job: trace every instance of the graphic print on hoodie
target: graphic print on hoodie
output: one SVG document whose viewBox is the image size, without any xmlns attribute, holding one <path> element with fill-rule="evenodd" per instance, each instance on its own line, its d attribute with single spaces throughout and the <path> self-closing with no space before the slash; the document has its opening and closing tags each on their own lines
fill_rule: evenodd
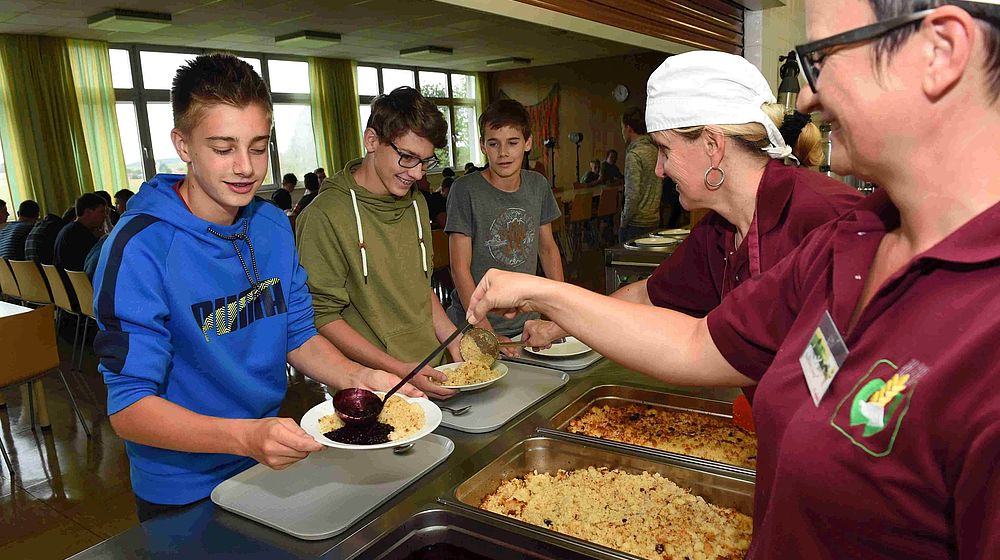
<svg viewBox="0 0 1000 560">
<path fill-rule="evenodd" d="M 286 389 L 284 368 L 287 354 L 316 334 L 305 272 L 299 265 L 288 218 L 273 205 L 255 198 L 231 226 L 220 226 L 198 218 L 189 211 L 173 187 L 185 177 L 161 174 L 144 183 L 103 248 L 95 279 L 94 307 L 101 330 L 95 339 L 95 349 L 108 390 L 108 415 L 113 415 L 147 396 L 158 396 L 199 414 L 227 418 L 262 418 L 276 415 Z M 218 483 L 255 464 L 251 458 L 222 454 L 176 452 L 126 441 L 133 487 L 137 496 L 158 504 L 186 504 L 206 497 Z"/>
</svg>

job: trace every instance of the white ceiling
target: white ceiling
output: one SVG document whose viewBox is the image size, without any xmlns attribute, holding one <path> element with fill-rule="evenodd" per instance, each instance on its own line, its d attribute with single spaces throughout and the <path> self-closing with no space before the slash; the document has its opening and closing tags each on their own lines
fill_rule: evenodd
<svg viewBox="0 0 1000 560">
<path fill-rule="evenodd" d="M 0 0 L 0 33 L 49 35 L 104 40 L 117 43 L 135 43 L 344 58 L 365 62 L 390 63 L 471 71 L 488 71 L 486 60 L 510 57 L 530 58 L 534 66 L 643 52 L 641 48 L 431 0 L 141 0 Z M 145 33 L 112 32 L 88 28 L 86 18 L 112 8 L 121 8 L 172 13 L 174 24 L 161 30 Z M 312 30 L 342 33 L 342 43 L 319 49 L 307 49 L 274 46 L 274 37 L 301 30 Z M 435 60 L 398 57 L 398 50 L 427 45 L 450 47 L 455 51 L 451 57 Z"/>
</svg>

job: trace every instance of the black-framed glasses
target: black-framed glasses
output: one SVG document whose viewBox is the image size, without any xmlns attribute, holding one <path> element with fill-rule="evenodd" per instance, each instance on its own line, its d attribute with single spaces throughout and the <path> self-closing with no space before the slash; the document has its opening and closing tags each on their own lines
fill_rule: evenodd
<svg viewBox="0 0 1000 560">
<path fill-rule="evenodd" d="M 818 92 L 817 83 L 822 64 L 825 58 L 842 47 L 876 39 L 898 28 L 921 21 L 936 9 L 929 9 L 893 18 L 851 30 L 812 42 L 796 46 L 795 50 L 801 68 L 813 92 Z"/>
<path fill-rule="evenodd" d="M 421 164 L 424 171 L 432 169 L 440 164 L 440 160 L 435 156 L 422 159 L 412 154 L 403 151 L 392 142 L 388 144 L 396 151 L 399 156 L 399 166 L 409 169 Z"/>
</svg>

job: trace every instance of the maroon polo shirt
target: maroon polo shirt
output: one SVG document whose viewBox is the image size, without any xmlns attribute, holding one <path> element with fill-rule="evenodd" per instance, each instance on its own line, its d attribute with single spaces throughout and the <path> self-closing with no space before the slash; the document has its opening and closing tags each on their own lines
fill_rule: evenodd
<svg viewBox="0 0 1000 560">
<path fill-rule="evenodd" d="M 898 212 L 884 192 L 877 192 L 837 221 L 817 229 L 788 259 L 736 290 L 706 318 L 716 347 L 734 368 L 758 381 L 754 411 L 759 447 L 755 496 L 754 537 L 748 558 L 979 559 L 1000 558 L 1000 344 L 1000 203 L 985 211 L 895 273 L 876 292 L 851 332 L 846 331 L 881 238 L 899 224 Z M 829 311 L 850 352 L 817 408 L 811 398 L 798 360 L 825 311 Z M 870 403 L 895 375 L 911 376 L 874 422 L 866 417 L 862 403 Z"/>
<path fill-rule="evenodd" d="M 672 255 L 658 267 L 647 281 L 647 290 L 651 301 L 655 306 L 673 309 L 693 316 L 702 317 L 717 306 L 726 295 L 751 276 L 749 241 L 744 239 L 739 248 L 735 248 L 736 228 L 717 213 L 711 211 L 692 230 L 690 235 Z M 798 246 L 804 237 L 815 228 L 841 215 L 863 198 L 858 191 L 843 183 L 808 169 L 784 165 L 781 161 L 771 160 L 766 167 L 757 192 L 755 217 L 759 240 L 760 272 L 767 271 Z"/>
</svg>

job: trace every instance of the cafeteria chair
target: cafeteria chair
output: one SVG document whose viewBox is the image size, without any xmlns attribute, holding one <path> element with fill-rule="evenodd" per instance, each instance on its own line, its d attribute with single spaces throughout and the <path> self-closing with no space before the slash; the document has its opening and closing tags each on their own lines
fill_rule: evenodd
<svg viewBox="0 0 1000 560">
<path fill-rule="evenodd" d="M 0 389 L 7 388 L 37 381 L 50 372 L 56 371 L 66 390 L 73 408 L 88 438 L 92 436 L 85 419 L 61 370 L 57 346 L 53 306 L 49 305 L 26 312 L 0 317 L 0 340 L 4 341 L 6 349 L 3 366 L 0 370 Z M 5 462 L 11 474 L 16 474 L 0 437 L 0 448 Z M 33 428 L 35 420 L 33 392 L 29 390 L 29 406 Z"/>
<path fill-rule="evenodd" d="M 603 189 L 600 195 L 597 210 L 597 217 L 599 221 L 600 232 L 599 235 L 603 246 L 612 246 L 616 237 L 614 223 L 616 214 L 618 213 L 618 191 L 614 189 Z"/>
<path fill-rule="evenodd" d="M 41 264 L 42 268 L 51 290 L 54 304 L 60 312 L 76 317 L 76 322 L 74 330 L 74 337 L 70 362 L 71 366 L 70 372 L 77 376 L 77 381 L 83 388 L 90 402 L 96 406 L 97 402 L 83 378 L 81 369 L 77 366 L 77 354 L 79 341 L 80 364 L 87 340 L 79 338 L 81 318 L 86 320 L 79 307 L 74 289 L 62 271 L 53 265 Z"/>
<path fill-rule="evenodd" d="M 574 196 L 570 211 L 570 215 L 568 223 L 571 250 L 573 255 L 577 256 L 577 250 L 582 251 L 588 223 L 591 219 L 592 215 L 592 202 L 593 196 L 589 193 L 582 193 Z"/>
<path fill-rule="evenodd" d="M 7 259 L 3 259 L 0 263 L 0 293 L 7 298 L 18 302 L 22 301 L 21 294 L 11 268 Z"/>
<path fill-rule="evenodd" d="M 93 308 L 93 287 L 91 281 L 85 272 L 65 270 L 65 273 L 77 297 L 80 312 L 83 316 L 83 325 L 84 325 L 78 361 L 75 367 L 77 371 L 81 371 L 82 363 L 87 336 L 89 321 L 92 320 L 96 321 Z"/>
<path fill-rule="evenodd" d="M 450 274 L 450 258 L 448 234 L 443 230 L 431 230 L 432 238 L 433 260 L 433 272 L 431 282 L 433 291 L 437 296 L 443 307 L 449 306 L 451 302 L 451 291 L 453 287 L 453 283 Z"/>
<path fill-rule="evenodd" d="M 50 305 L 54 303 L 49 287 L 41 271 L 39 264 L 34 261 L 28 261 L 10 260 L 9 262 L 21 294 L 21 298 L 25 303 L 39 306 Z"/>
<path fill-rule="evenodd" d="M 571 252 L 572 248 L 569 243 L 566 233 L 566 219 L 565 214 L 561 213 L 555 220 L 551 222 L 551 229 L 553 237 L 557 245 L 560 249 L 560 253 L 567 263 L 572 262 L 573 256 Z"/>
</svg>

